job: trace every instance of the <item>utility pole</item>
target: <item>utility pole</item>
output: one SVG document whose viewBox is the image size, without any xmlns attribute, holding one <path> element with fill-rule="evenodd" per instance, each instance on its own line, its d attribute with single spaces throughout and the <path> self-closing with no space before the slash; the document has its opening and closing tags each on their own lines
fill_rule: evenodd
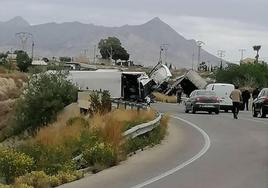
<svg viewBox="0 0 268 188">
<path fill-rule="evenodd" d="M 201 41 L 197 41 L 196 44 L 197 42 L 198 50 L 198 66 L 196 67 L 200 67 L 199 66 L 201 62 L 200 63 L 201 59 L 201 49 L 202 45 L 206 44 L 205 43 Z"/>
<path fill-rule="evenodd" d="M 161 47 L 164 51 L 164 61 L 167 66 L 167 55 L 168 45 L 170 44 L 161 44 Z"/>
<path fill-rule="evenodd" d="M 34 41 L 32 41 L 32 50 L 31 54 L 32 58 L 31 56 L 33 62 L 34 54 Z"/>
<path fill-rule="evenodd" d="M 222 68 L 222 62 L 224 56 L 225 58 L 225 51 L 223 50 L 218 50 L 217 54 L 220 58 L 220 68 Z"/>
<path fill-rule="evenodd" d="M 93 64 L 96 64 L 96 45 L 94 45 L 93 56 L 94 56 L 93 60 Z"/>
<path fill-rule="evenodd" d="M 239 49 L 240 53 L 241 53 L 241 57 L 240 61 L 241 63 L 243 59 L 243 55 L 246 50 L 247 49 Z"/>
</svg>

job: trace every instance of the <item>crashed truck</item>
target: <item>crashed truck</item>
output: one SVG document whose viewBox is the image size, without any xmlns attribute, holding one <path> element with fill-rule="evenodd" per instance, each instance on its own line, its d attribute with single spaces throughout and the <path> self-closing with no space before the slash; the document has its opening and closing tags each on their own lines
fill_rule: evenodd
<svg viewBox="0 0 268 188">
<path fill-rule="evenodd" d="M 152 92 L 153 91 L 160 87 L 164 82 L 167 82 L 172 75 L 170 71 L 167 66 L 161 63 L 158 63 L 152 70 L 148 75 L 146 73 L 142 72 L 123 72 L 121 76 L 121 97 L 123 100 L 130 101 L 145 102 L 145 98 L 149 96 Z"/>
<path fill-rule="evenodd" d="M 191 93 L 191 92 L 197 89 L 203 89 L 206 87 L 207 83 L 198 73 L 192 70 L 190 70 L 181 76 L 176 78 L 174 82 L 164 91 L 164 94 L 169 95 L 176 95 L 177 92 L 179 88 L 182 88 L 184 94 L 186 94 L 187 98 Z"/>
</svg>

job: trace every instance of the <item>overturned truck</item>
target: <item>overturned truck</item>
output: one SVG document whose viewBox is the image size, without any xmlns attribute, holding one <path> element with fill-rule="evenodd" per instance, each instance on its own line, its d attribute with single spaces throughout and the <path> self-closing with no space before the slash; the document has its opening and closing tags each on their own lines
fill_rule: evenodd
<svg viewBox="0 0 268 188">
<path fill-rule="evenodd" d="M 149 96 L 153 90 L 157 89 L 160 85 L 168 80 L 171 76 L 171 74 L 167 66 L 160 63 L 160 64 L 156 65 L 151 72 L 150 72 L 148 76 L 146 73 L 142 72 L 126 72 L 122 73 L 121 78 L 121 96 L 123 100 L 132 101 L 138 101 L 143 102 L 147 96 Z"/>
<path fill-rule="evenodd" d="M 203 89 L 206 87 L 207 83 L 198 73 L 192 70 L 190 70 L 183 75 L 179 77 L 177 77 L 175 81 L 165 92 L 166 95 L 175 95 L 177 92 L 178 88 L 182 88 L 183 91 L 188 97 L 192 91 L 196 89 Z"/>
</svg>

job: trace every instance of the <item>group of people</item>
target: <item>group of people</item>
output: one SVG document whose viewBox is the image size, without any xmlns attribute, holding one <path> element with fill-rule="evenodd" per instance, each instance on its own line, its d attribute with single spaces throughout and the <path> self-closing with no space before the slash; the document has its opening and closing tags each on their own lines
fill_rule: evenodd
<svg viewBox="0 0 268 188">
<path fill-rule="evenodd" d="M 249 110 L 248 106 L 249 102 L 249 100 L 251 97 L 251 96 L 250 92 L 246 89 L 241 92 L 238 88 L 240 87 L 236 86 L 235 85 L 235 89 L 231 92 L 230 97 L 232 99 L 233 103 L 233 108 L 232 110 L 234 118 L 235 119 L 239 118 L 237 117 L 242 103 L 243 106 L 242 107 L 243 110 Z M 257 87 L 252 93 L 252 97 L 253 99 L 257 98 L 257 97 L 260 91 Z"/>
</svg>

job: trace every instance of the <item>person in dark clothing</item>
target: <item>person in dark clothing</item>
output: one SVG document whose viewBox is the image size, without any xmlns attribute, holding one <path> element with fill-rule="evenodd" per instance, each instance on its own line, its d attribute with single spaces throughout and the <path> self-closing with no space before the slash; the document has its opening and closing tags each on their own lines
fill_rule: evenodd
<svg viewBox="0 0 268 188">
<path fill-rule="evenodd" d="M 182 89 L 180 86 L 177 90 L 177 94 L 176 92 L 177 98 L 177 103 L 179 103 L 180 105 L 181 101 Z"/>
<path fill-rule="evenodd" d="M 247 110 L 248 112 L 248 105 L 250 97 L 250 93 L 247 89 L 243 91 L 242 94 L 243 106 L 243 110 Z"/>
<path fill-rule="evenodd" d="M 254 91 L 253 89 L 252 95 L 253 99 L 257 98 L 257 96 L 258 96 L 260 91 L 259 90 L 257 87 Z"/>
</svg>

